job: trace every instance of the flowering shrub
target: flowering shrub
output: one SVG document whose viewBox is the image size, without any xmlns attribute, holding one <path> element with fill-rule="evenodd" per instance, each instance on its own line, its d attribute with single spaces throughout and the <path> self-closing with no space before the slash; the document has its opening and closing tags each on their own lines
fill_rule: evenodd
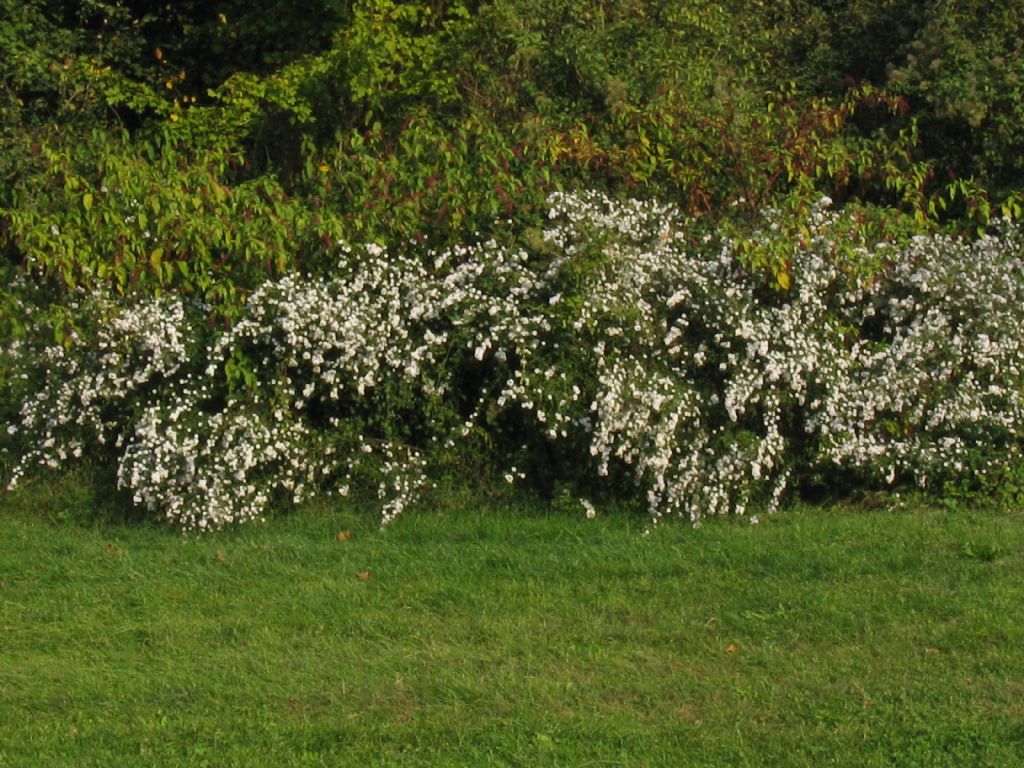
<svg viewBox="0 0 1024 768">
<path fill-rule="evenodd" d="M 934 482 L 983 471 L 1014 454 L 1022 434 L 1024 283 L 1021 232 L 1015 225 L 972 243 L 933 235 L 877 248 L 859 240 L 849 217 L 830 211 L 825 200 L 811 211 L 800 240 L 782 232 L 772 220 L 745 242 L 715 236 L 694 239 L 692 226 L 672 206 L 636 201 L 618 203 L 596 194 L 552 196 L 548 227 L 528 250 L 488 242 L 432 252 L 338 245 L 336 270 L 323 279 L 290 275 L 261 284 L 230 329 L 212 333 L 197 306 L 173 296 L 119 302 L 101 295 L 83 297 L 71 308 L 94 333 L 80 333 L 66 346 L 24 340 L 5 350 L 21 406 L 8 431 L 17 454 L 12 484 L 32 465 L 57 466 L 100 443 L 115 451 L 119 482 L 137 502 L 187 529 L 204 529 L 261 517 L 277 497 L 297 502 L 317 491 L 347 492 L 352 483 L 369 480 L 383 504 L 383 523 L 395 518 L 429 482 L 431 468 L 473 433 L 486 434 L 510 483 L 524 479 L 543 462 L 572 484 L 630 482 L 643 494 L 653 520 L 776 508 L 792 479 L 837 467 L 873 482 Z M 774 270 L 759 267 L 758 249 L 783 258 L 787 291 Z"/>
<path fill-rule="evenodd" d="M 168 381 L 174 379 L 194 354 L 187 341 L 194 330 L 187 323 L 184 303 L 161 297 L 119 307 L 107 294 L 85 295 L 80 290 L 66 308 L 64 320 L 89 318 L 97 332 L 87 341 L 72 330 L 65 345 L 17 339 L 7 348 L 8 386 L 20 402 L 19 421 L 8 425 L 7 436 L 22 436 L 20 461 L 16 464 L 9 484 L 15 485 L 28 466 L 38 463 L 54 469 L 98 445 L 123 446 L 126 426 L 132 422 L 139 404 L 154 396 L 159 397 Z"/>
<path fill-rule="evenodd" d="M 1016 450 L 1024 418 L 1021 388 L 1024 358 L 1021 331 L 1024 309 L 1024 267 L 1020 229 L 1013 225 L 997 236 L 986 236 L 970 244 L 944 237 L 917 237 L 893 259 L 889 274 L 856 295 L 862 332 L 839 359 L 826 398 L 814 404 L 807 428 L 819 436 L 821 456 L 833 462 L 871 471 L 889 481 L 909 473 L 923 486 L 933 478 L 955 478 L 965 473 L 978 453 L 994 456 Z"/>
</svg>

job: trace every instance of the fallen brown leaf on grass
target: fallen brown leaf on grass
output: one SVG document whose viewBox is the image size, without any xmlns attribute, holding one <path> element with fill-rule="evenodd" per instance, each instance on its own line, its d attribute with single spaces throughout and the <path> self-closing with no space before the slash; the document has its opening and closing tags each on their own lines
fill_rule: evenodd
<svg viewBox="0 0 1024 768">
<path fill-rule="evenodd" d="M 372 578 L 372 574 L 368 571 L 364 571 L 357 574 L 357 579 L 361 581 L 367 581 Z"/>
<path fill-rule="evenodd" d="M 336 537 L 336 541 L 342 542 L 347 540 L 352 536 L 351 531 L 343 530 L 338 533 Z"/>
<path fill-rule="evenodd" d="M 734 643 L 730 643 L 726 649 L 726 653 L 731 655 L 737 652 L 737 645 Z"/>
</svg>

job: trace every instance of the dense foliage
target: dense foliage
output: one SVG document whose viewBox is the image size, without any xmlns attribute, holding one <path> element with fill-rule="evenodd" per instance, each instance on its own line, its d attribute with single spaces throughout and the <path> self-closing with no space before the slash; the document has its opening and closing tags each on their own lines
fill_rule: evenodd
<svg viewBox="0 0 1024 768">
<path fill-rule="evenodd" d="M 0 298 L 0 406 L 9 422 L 6 467 L 16 479 L 32 465 L 60 465 L 103 444 L 135 500 L 191 528 L 259 516 L 273 500 L 371 479 L 393 517 L 438 468 L 460 462 L 552 488 L 642 488 L 651 514 L 701 515 L 775 504 L 788 483 L 824 482 L 840 469 L 861 481 L 979 479 L 993 457 L 1013 458 L 1019 441 L 1019 233 L 997 220 L 1020 216 L 1024 146 L 1020 9 L 1016 3 L 851 1 L 770 3 L 360 0 L 289 3 L 0 0 L 0 246 L 6 286 Z"/>
<path fill-rule="evenodd" d="M 631 476 L 653 516 L 745 513 L 753 500 L 774 509 L 793 474 L 802 479 L 843 470 L 866 481 L 977 482 L 1014 459 L 1024 424 L 1024 271 L 1022 234 L 1015 226 L 971 244 L 937 235 L 875 250 L 856 240 L 854 221 L 818 205 L 809 212 L 804 242 L 771 228 L 754 236 L 754 248 L 786 247 L 789 290 L 781 293 L 771 270 L 750 270 L 735 240 L 691 242 L 691 225 L 673 206 L 558 194 L 551 199 L 550 223 L 533 251 L 487 242 L 438 250 L 339 246 L 331 276 L 289 275 L 260 284 L 230 330 L 210 334 L 201 313 L 177 296 L 114 302 L 100 294 L 85 294 L 70 308 L 85 333 L 68 346 L 45 343 L 44 328 L 10 350 L 22 394 L 18 420 L 8 430 L 23 445 L 14 480 L 32 463 L 58 467 L 70 458 L 110 445 L 120 482 L 138 502 L 191 529 L 260 517 L 276 495 L 298 501 L 319 488 L 347 492 L 354 477 L 374 478 L 387 520 L 398 514 L 465 440 L 486 444 L 514 482 L 542 470 L 581 487 L 621 489 Z"/>
</svg>

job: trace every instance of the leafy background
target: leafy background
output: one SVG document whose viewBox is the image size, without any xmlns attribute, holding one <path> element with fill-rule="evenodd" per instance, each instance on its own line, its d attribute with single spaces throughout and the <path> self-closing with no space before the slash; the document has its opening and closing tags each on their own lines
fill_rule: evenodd
<svg viewBox="0 0 1024 768">
<path fill-rule="evenodd" d="M 1016 3 L 787 0 L 775 3 L 632 0 L 623 3 L 510 0 L 471 2 L 368 0 L 306 3 L 301 12 L 284 2 L 74 2 L 1 0 L 0 19 L 0 245 L 5 284 L 0 300 L 0 333 L 8 350 L 64 349 L 71 361 L 92 356 L 107 327 L 140 301 L 169 296 L 185 309 L 197 348 L 232 330 L 267 283 L 298 274 L 329 282 L 339 275 L 338 246 L 386 245 L 396 259 L 468 253 L 493 239 L 505 255 L 524 248 L 535 266 L 555 258 L 542 236 L 552 194 L 583 191 L 671 203 L 684 219 L 690 245 L 725 242 L 740 268 L 756 275 L 740 289 L 769 306 L 793 288 L 793 251 L 812 241 L 811 218 L 824 195 L 842 212 L 837 251 L 860 281 L 885 277 L 893 262 L 852 257 L 856 246 L 906 242 L 912 235 L 983 234 L 1001 217 L 1020 216 L 1024 138 L 1020 6 Z M 203 401 L 206 412 L 284 389 L 247 347 L 224 363 L 225 389 Z M 458 394 L 447 417 L 491 418 L 474 407 L 479 389 L 519 359 L 483 371 L 448 357 Z M 514 453 L 521 444 L 537 466 L 551 465 L 549 449 L 514 418 L 469 451 Z M 0 406 L 13 424 L 26 391 L 46 378 L 46 352 L 32 373 L 3 356 Z M 564 274 L 568 295 L 602 277 L 601 243 L 591 243 Z M 373 421 L 395 425 L 408 411 L 409 392 L 382 399 Z M 556 333 L 581 307 L 550 310 Z M 558 494 L 560 479 L 545 477 L 544 492 Z M 82 300 L 98 291 L 115 299 Z"/>
</svg>

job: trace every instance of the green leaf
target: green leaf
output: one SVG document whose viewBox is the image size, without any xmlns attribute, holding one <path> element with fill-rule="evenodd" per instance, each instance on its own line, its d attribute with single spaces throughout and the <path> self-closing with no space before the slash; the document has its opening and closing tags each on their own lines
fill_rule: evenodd
<svg viewBox="0 0 1024 768">
<path fill-rule="evenodd" d="M 83 196 L 82 201 L 84 209 L 88 211 L 92 208 L 93 202 L 93 195 L 87 192 Z"/>
</svg>

